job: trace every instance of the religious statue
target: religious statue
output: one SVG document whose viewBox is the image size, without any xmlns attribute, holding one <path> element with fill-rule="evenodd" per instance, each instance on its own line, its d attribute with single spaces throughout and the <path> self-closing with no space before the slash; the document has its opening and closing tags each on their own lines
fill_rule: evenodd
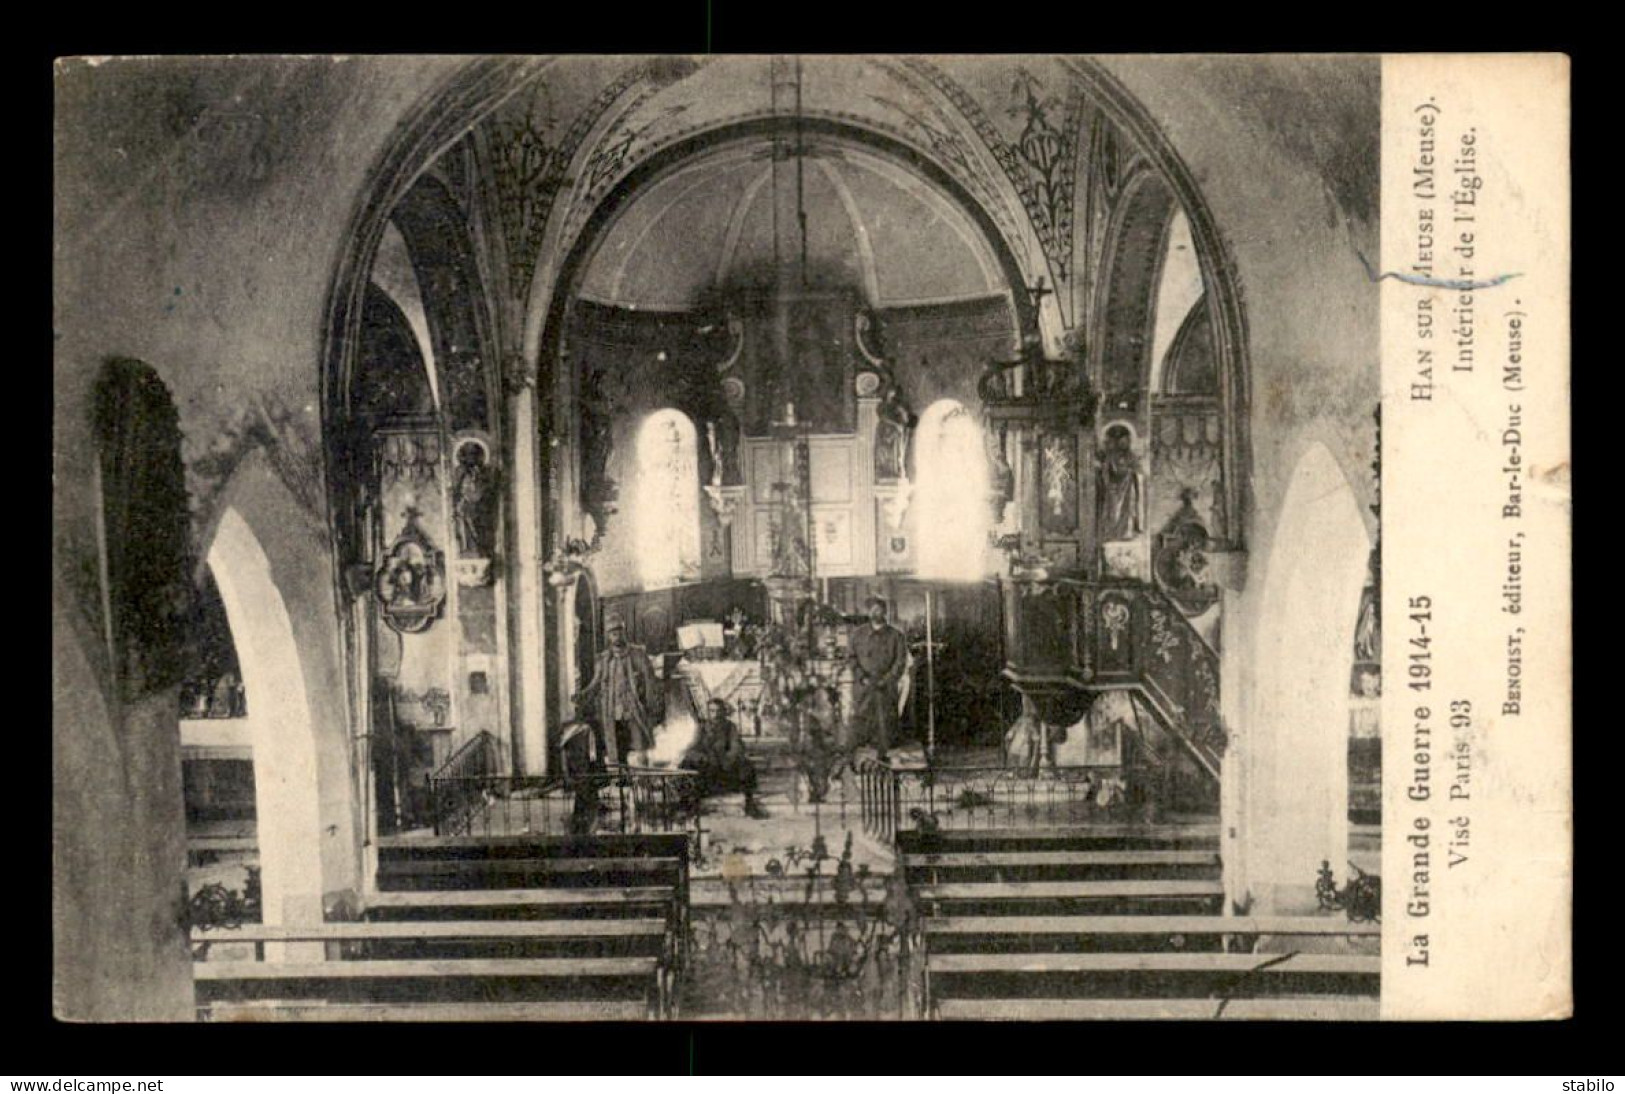
<svg viewBox="0 0 1625 1094">
<path fill-rule="evenodd" d="M 1005 455 L 1006 432 L 1002 427 L 996 430 L 990 428 L 983 431 L 984 442 L 990 466 L 990 496 L 993 524 L 1003 524 L 1006 507 L 1014 497 L 1014 472 Z"/>
<path fill-rule="evenodd" d="M 1142 483 L 1138 460 L 1132 449 L 1132 434 L 1126 426 L 1119 424 L 1107 428 L 1099 468 L 1099 494 L 1097 528 L 1099 539 L 1103 542 L 1132 540 L 1142 534 Z"/>
<path fill-rule="evenodd" d="M 715 421 L 708 421 L 706 425 L 707 446 L 711 461 L 710 486 L 722 486 L 723 476 L 723 463 L 721 447 L 718 438 L 717 427 Z"/>
<path fill-rule="evenodd" d="M 738 420 L 732 413 L 724 412 L 714 419 L 706 423 L 707 448 L 711 463 L 709 484 L 713 486 L 736 485 L 743 481 L 738 462 L 740 432 Z"/>
<path fill-rule="evenodd" d="M 456 451 L 457 470 L 454 482 L 454 508 L 455 530 L 460 557 L 491 558 L 494 536 L 494 470 L 489 464 L 484 444 L 470 440 L 463 443 Z"/>
<path fill-rule="evenodd" d="M 877 410 L 877 421 L 875 442 L 875 472 L 877 480 L 890 481 L 906 478 L 906 455 L 909 436 L 919 420 L 901 397 L 899 388 L 894 384 L 889 386 L 883 399 Z"/>
<path fill-rule="evenodd" d="M 1376 589 L 1369 585 L 1363 590 L 1355 637 L 1355 660 L 1365 662 L 1379 662 L 1381 657 L 1381 640 L 1379 602 Z"/>
</svg>

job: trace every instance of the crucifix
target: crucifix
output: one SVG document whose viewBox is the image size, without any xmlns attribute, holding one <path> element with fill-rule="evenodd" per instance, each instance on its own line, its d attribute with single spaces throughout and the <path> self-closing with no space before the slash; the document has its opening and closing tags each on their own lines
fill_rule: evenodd
<svg viewBox="0 0 1625 1094">
<path fill-rule="evenodd" d="M 1041 311 L 1043 298 L 1049 295 L 1054 295 L 1054 290 L 1048 287 L 1044 276 L 1040 276 L 1035 285 L 1026 286 L 1026 290 L 1031 298 L 1035 313 Z"/>
</svg>

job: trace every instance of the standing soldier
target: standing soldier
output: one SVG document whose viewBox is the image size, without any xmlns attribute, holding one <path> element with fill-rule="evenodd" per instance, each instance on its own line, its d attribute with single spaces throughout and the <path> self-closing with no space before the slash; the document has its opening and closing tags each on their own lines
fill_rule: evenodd
<svg viewBox="0 0 1625 1094">
<path fill-rule="evenodd" d="M 866 600 L 869 622 L 853 631 L 849 643 L 849 655 L 855 674 L 852 746 L 873 743 L 881 760 L 885 760 L 897 728 L 900 682 L 908 667 L 909 655 L 906 638 L 900 630 L 887 622 L 888 602 L 877 596 Z"/>
<path fill-rule="evenodd" d="M 593 678 L 574 698 L 579 710 L 590 704 L 603 737 L 610 764 L 641 763 L 654 743 L 654 729 L 662 717 L 660 688 L 651 662 L 644 648 L 627 643 L 624 620 L 612 614 L 606 622 L 608 648 L 600 654 Z"/>
</svg>

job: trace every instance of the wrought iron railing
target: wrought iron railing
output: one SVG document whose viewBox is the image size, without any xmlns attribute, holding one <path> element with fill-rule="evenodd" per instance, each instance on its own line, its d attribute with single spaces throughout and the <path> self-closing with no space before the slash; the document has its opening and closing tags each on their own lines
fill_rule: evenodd
<svg viewBox="0 0 1625 1094">
<path fill-rule="evenodd" d="M 1007 676 L 1017 681 L 1030 680 L 1057 686 L 1132 690 L 1143 696 L 1165 725 L 1216 780 L 1227 741 L 1220 717 L 1220 661 L 1215 651 L 1161 589 L 1138 582 L 1092 583 L 1065 579 L 1005 582 Z"/>
<path fill-rule="evenodd" d="M 603 773 L 545 777 L 498 775 L 430 777 L 430 795 L 434 835 L 610 834 L 681 833 L 696 831 L 700 798 L 696 772 L 679 769 L 618 768 Z"/>
<path fill-rule="evenodd" d="M 1130 806 L 1125 791 L 1122 767 L 1070 767 L 1046 769 L 1034 774 L 1003 767 L 979 766 L 894 767 L 872 758 L 858 763 L 862 819 L 866 833 L 891 844 L 904 831 L 932 832 L 962 830 L 1062 828 L 1094 822 L 1125 819 Z"/>
<path fill-rule="evenodd" d="M 852 832 L 848 831 L 838 859 L 819 834 L 810 849 L 788 848 L 800 886 L 762 891 L 750 881 L 729 885 L 727 906 L 696 914 L 692 928 L 692 962 L 685 967 L 684 991 L 694 1010 L 720 1016 L 760 1019 L 915 1019 L 923 1014 L 923 989 L 918 910 L 902 874 L 873 874 L 867 865 L 853 863 Z"/>
<path fill-rule="evenodd" d="M 498 778 L 499 762 L 496 737 L 486 731 L 481 731 L 458 747 L 430 776 L 431 817 L 437 834 L 453 834 L 483 808 L 485 796 L 483 792 L 484 781 Z M 442 833 L 443 827 L 450 831 Z"/>
</svg>

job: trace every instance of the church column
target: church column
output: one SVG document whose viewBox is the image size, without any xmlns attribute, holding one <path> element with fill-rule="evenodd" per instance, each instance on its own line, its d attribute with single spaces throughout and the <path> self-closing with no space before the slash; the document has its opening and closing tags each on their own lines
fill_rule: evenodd
<svg viewBox="0 0 1625 1094">
<path fill-rule="evenodd" d="M 542 569 L 545 549 L 542 532 L 540 465 L 537 402 L 533 371 L 519 384 L 513 385 L 506 401 L 507 426 L 513 453 L 509 495 L 512 516 L 508 558 L 510 609 L 508 620 L 511 639 L 510 678 L 512 682 L 511 729 L 516 773 L 537 776 L 547 773 L 547 705 L 545 604 L 548 589 Z"/>
</svg>

